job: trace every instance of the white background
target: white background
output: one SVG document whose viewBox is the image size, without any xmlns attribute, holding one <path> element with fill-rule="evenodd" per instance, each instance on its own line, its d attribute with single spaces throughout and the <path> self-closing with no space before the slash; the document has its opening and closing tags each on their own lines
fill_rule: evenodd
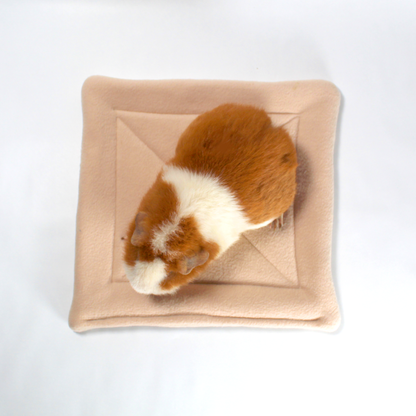
<svg viewBox="0 0 416 416">
<path fill-rule="evenodd" d="M 416 268 L 415 253 L 416 159 L 416 4 L 414 0 L 231 1 L 153 0 L 131 1 L 15 1 L 0 1 L 0 170 L 1 190 L 0 231 L 1 279 L 0 302 L 0 414 L 25 416 L 234 415 L 416 415 Z M 340 329 L 332 334 L 303 330 L 134 328 L 97 330 L 78 335 L 66 324 L 73 291 L 74 249 L 82 125 L 80 91 L 84 79 L 95 74 L 132 79 L 216 79 L 274 81 L 326 78 L 338 86 L 343 96 L 335 156 L 336 184 L 333 254 L 333 275 L 343 319 Z"/>
</svg>

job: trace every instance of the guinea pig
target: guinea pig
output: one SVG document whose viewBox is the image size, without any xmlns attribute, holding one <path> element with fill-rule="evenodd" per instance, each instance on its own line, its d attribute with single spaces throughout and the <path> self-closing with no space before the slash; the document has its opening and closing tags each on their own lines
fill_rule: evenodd
<svg viewBox="0 0 416 416">
<path fill-rule="evenodd" d="M 137 292 L 157 295 L 173 293 L 180 287 L 195 279 L 211 262 L 220 256 L 239 239 L 243 232 L 274 224 L 292 204 L 296 191 L 296 175 L 297 159 L 295 147 L 287 131 L 282 127 L 274 127 L 265 111 L 248 105 L 224 104 L 198 116 L 187 128 L 179 139 L 174 156 L 160 171 L 154 183 L 142 199 L 136 215 L 130 223 L 125 244 L 123 264 L 128 280 Z"/>
</svg>

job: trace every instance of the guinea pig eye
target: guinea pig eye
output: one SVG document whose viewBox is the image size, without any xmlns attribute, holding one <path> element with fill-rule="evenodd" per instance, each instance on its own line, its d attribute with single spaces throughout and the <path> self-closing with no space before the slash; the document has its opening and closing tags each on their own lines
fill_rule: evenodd
<svg viewBox="0 0 416 416">
<path fill-rule="evenodd" d="M 153 261 L 155 257 L 154 256 L 148 249 L 146 245 L 140 245 L 138 250 L 137 253 L 137 260 L 144 261 L 149 261 L 147 262 Z"/>
</svg>

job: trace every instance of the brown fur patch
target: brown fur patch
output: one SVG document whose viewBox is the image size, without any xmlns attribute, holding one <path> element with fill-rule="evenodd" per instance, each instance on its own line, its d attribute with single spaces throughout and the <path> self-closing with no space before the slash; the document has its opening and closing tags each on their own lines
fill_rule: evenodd
<svg viewBox="0 0 416 416">
<path fill-rule="evenodd" d="M 270 119 L 265 111 L 249 106 L 225 104 L 196 118 L 182 135 L 177 146 L 175 156 L 169 163 L 179 167 L 183 167 L 195 172 L 214 175 L 235 194 L 252 224 L 257 224 L 278 217 L 288 209 L 292 203 L 296 192 L 296 172 L 297 162 L 295 146 L 284 128 L 273 127 Z"/>
<path fill-rule="evenodd" d="M 156 255 L 151 245 L 151 240 L 156 230 L 162 223 L 175 215 L 177 211 L 178 203 L 176 194 L 172 186 L 161 179 L 161 172 L 152 186 L 148 191 L 141 202 L 137 212 L 144 212 L 148 214 L 143 222 L 143 227 L 145 231 L 145 236 L 142 243 L 137 247 L 131 243 L 131 238 L 134 232 L 136 226 L 134 217 L 130 223 L 124 247 L 124 260 L 127 265 L 134 266 L 139 257 L 141 261 L 152 261 Z"/>
</svg>

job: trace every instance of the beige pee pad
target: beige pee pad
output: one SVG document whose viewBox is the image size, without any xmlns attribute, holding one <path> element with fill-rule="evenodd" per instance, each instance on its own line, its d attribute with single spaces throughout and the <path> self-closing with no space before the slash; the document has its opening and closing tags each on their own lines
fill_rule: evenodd
<svg viewBox="0 0 416 416">
<path fill-rule="evenodd" d="M 261 82 L 183 80 L 143 81 L 122 80 L 95 76 L 87 79 L 82 90 L 84 123 L 78 207 L 74 296 L 69 318 L 70 328 L 80 331 L 101 327 L 130 326 L 168 326 L 172 327 L 225 326 L 298 327 L 334 330 L 339 325 L 340 316 L 331 276 L 331 248 L 333 205 L 333 149 L 340 98 L 339 90 L 327 81 Z M 135 293 L 122 270 L 122 249 L 128 224 L 134 216 L 141 199 L 154 180 L 161 167 L 172 157 L 180 134 L 196 116 L 226 102 L 256 105 L 265 109 L 275 125 L 284 125 L 295 142 L 298 154 L 298 190 L 294 205 L 286 214 L 284 228 L 275 234 L 268 227 L 248 232 L 220 258 L 212 263 L 196 281 L 180 289 L 175 295 L 152 296 Z"/>
</svg>

